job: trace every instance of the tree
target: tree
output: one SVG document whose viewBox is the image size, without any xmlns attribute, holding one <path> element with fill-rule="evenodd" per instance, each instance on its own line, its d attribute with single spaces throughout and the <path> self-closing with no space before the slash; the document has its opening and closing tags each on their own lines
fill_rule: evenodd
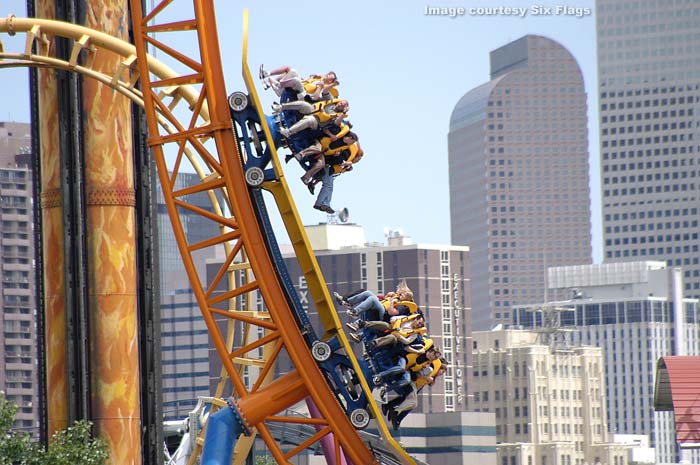
<svg viewBox="0 0 700 465">
<path fill-rule="evenodd" d="M 38 443 L 33 441 L 28 433 L 12 431 L 11 427 L 14 422 L 17 408 L 0 393 L 0 465 L 104 465 L 109 457 L 109 450 L 105 440 L 101 438 L 93 438 L 91 432 L 92 424 L 88 421 L 80 421 L 65 430 L 56 432 L 51 439 L 47 451 Z"/>
<path fill-rule="evenodd" d="M 91 433 L 92 423 L 88 421 L 83 420 L 74 423 L 74 425 L 64 430 L 55 433 L 49 443 L 49 447 L 44 457 L 43 464 L 48 465 L 104 465 L 109 456 L 109 450 L 106 441 L 101 438 L 93 438 Z"/>
<path fill-rule="evenodd" d="M 16 415 L 17 407 L 12 403 L 4 398 L 4 394 L 0 393 L 0 465 L 11 465 L 15 464 L 30 465 L 34 465 L 38 463 L 32 459 L 38 456 L 44 451 L 36 443 L 32 442 L 29 434 L 11 430 Z"/>
</svg>

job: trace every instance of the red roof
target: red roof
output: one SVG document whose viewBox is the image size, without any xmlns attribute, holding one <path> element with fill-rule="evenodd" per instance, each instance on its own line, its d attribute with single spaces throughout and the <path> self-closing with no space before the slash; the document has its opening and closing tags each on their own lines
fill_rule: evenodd
<svg viewBox="0 0 700 465">
<path fill-rule="evenodd" d="M 667 356 L 659 359 L 657 363 L 654 399 L 654 406 L 657 411 L 674 411 L 676 430 L 676 439 L 682 448 L 700 448 L 700 356 Z"/>
</svg>

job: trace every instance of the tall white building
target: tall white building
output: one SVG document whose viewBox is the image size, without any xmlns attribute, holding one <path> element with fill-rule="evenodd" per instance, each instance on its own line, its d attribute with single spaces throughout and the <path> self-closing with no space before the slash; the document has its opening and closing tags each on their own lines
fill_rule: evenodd
<svg viewBox="0 0 700 465">
<path fill-rule="evenodd" d="M 677 463 L 680 457 L 676 444 L 673 418 L 669 412 L 655 412 L 653 406 L 654 375 L 657 358 L 667 355 L 697 355 L 699 351 L 698 331 L 700 318 L 698 300 L 683 298 L 683 271 L 678 268 L 668 268 L 664 262 L 629 262 L 595 265 L 549 268 L 549 288 L 575 290 L 576 299 L 557 303 L 560 308 L 555 324 L 572 329 L 566 338 L 570 344 L 594 345 L 603 348 L 608 419 L 610 433 L 649 435 L 651 447 L 655 448 L 657 463 Z M 514 311 L 514 324 L 529 327 L 543 327 L 543 311 L 522 308 Z M 696 452 L 693 462 L 698 463 Z"/>
<path fill-rule="evenodd" d="M 700 299 L 700 237 L 698 233 L 698 213 L 700 209 L 700 163 L 698 145 L 700 74 L 700 0 L 671 1 L 651 0 L 596 0 L 596 13 L 600 123 L 602 202 L 605 261 L 662 260 L 673 266 L 683 266 L 685 295 Z"/>
<path fill-rule="evenodd" d="M 627 446 L 610 444 L 606 427 L 605 390 L 603 359 L 600 348 L 588 346 L 558 348 L 541 343 L 538 332 L 517 330 L 497 330 L 473 332 L 474 394 L 476 410 L 495 412 L 498 456 L 500 465 L 579 465 L 594 463 L 627 465 Z"/>
</svg>

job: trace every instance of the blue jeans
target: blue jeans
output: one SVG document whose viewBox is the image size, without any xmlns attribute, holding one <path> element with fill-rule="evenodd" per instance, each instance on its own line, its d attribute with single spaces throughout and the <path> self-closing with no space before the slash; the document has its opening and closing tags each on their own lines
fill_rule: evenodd
<svg viewBox="0 0 700 465">
<path fill-rule="evenodd" d="M 374 295 L 371 291 L 367 290 L 365 290 L 361 292 L 347 297 L 347 300 L 353 307 L 362 302 L 369 297 L 373 296 Z"/>
<path fill-rule="evenodd" d="M 360 318 L 366 320 L 369 312 L 373 310 L 377 312 L 377 320 L 383 320 L 386 312 L 384 307 L 375 294 L 370 291 L 365 291 L 350 297 L 347 300 L 355 309 L 359 314 Z"/>
<path fill-rule="evenodd" d="M 330 170 L 328 166 L 324 166 L 324 175 L 321 181 L 322 183 L 322 187 L 317 197 L 316 205 L 322 205 L 330 207 L 333 190 L 334 177 L 330 175 L 331 168 Z"/>
</svg>

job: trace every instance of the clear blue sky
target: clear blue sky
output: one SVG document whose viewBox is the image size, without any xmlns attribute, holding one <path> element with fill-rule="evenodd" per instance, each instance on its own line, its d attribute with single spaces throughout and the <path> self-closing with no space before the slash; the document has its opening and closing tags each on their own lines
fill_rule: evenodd
<svg viewBox="0 0 700 465">
<path fill-rule="evenodd" d="M 215 0 L 217 20 L 228 91 L 243 88 L 240 70 L 242 8 L 250 9 L 250 37 L 249 62 L 254 71 L 262 62 L 269 68 L 289 63 L 303 74 L 333 70 L 339 75 L 341 95 L 350 101 L 350 118 L 365 150 L 365 157 L 355 170 L 336 179 L 333 208 L 349 207 L 351 221 L 364 226 L 369 240 L 383 241 L 383 227 L 401 228 L 417 242 L 448 244 L 450 239 L 448 190 L 447 135 L 450 115 L 455 104 L 464 93 L 489 80 L 489 52 L 526 34 L 543 35 L 559 42 L 571 52 L 582 68 L 588 99 L 594 262 L 601 262 L 601 252 L 595 27 L 594 0 L 579 0 L 575 2 L 468 0 L 431 4 L 415 1 L 346 1 L 342 9 L 333 4 L 305 1 L 263 1 L 241 3 L 229 0 Z M 0 120 L 29 121 L 28 96 L 26 89 L 26 71 L 3 69 L 0 73 L 0 94 L 5 110 L 0 116 Z M 553 7 L 557 4 L 591 9 L 592 14 L 579 18 L 560 14 L 533 16 L 530 11 L 524 18 L 503 15 L 481 16 L 471 15 L 469 9 L 481 7 Z M 296 179 L 302 174 L 300 168 L 290 163 L 285 169 L 302 218 L 307 225 L 326 221 L 326 215 L 311 208 L 314 199 Z M 464 7 L 465 14 L 454 18 L 424 15 L 426 5 L 433 7 Z M 10 11 L 24 17 L 24 0 L 2 0 L 0 15 L 6 16 Z M 263 93 L 266 108 L 273 100 L 273 94 Z"/>
</svg>

